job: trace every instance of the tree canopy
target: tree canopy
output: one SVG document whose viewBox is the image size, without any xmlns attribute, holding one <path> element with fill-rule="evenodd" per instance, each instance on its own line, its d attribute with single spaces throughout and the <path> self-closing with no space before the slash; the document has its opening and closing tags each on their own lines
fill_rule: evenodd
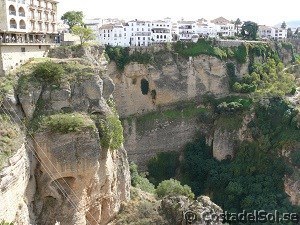
<svg viewBox="0 0 300 225">
<path fill-rule="evenodd" d="M 236 31 L 237 31 L 237 36 L 239 32 L 238 33 L 239 29 L 239 25 L 243 24 L 242 23 L 240 19 L 241 18 L 237 18 L 237 19 L 234 23 Z"/>
<path fill-rule="evenodd" d="M 95 37 L 94 33 L 92 29 L 77 25 L 74 25 L 71 30 L 74 35 L 78 35 L 80 39 L 81 45 L 87 42 L 87 41 L 94 40 L 95 38 Z"/>
<path fill-rule="evenodd" d="M 64 22 L 65 23 L 69 25 L 70 29 L 70 30 L 76 25 L 80 25 L 82 26 L 84 24 L 83 19 L 84 16 L 82 11 L 69 11 L 65 13 L 64 13 L 62 17 L 61 18 Z"/>
<path fill-rule="evenodd" d="M 250 21 L 246 21 L 242 26 L 241 35 L 246 39 L 252 40 L 256 40 L 256 38 L 258 30 L 258 25 L 254 22 Z"/>
<path fill-rule="evenodd" d="M 287 25 L 285 21 L 283 21 L 282 25 L 281 23 L 281 28 L 284 29 L 286 29 Z"/>
</svg>

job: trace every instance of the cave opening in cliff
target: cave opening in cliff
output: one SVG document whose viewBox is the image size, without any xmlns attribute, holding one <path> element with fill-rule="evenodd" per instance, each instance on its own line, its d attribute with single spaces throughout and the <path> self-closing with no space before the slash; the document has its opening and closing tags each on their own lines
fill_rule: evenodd
<svg viewBox="0 0 300 225">
<path fill-rule="evenodd" d="M 141 90 L 143 95 L 147 95 L 149 91 L 149 83 L 146 79 L 142 79 L 141 82 Z"/>
</svg>

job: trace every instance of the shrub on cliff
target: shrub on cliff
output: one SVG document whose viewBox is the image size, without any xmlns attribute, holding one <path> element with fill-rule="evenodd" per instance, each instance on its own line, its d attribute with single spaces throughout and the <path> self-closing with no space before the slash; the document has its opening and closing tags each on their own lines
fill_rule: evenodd
<svg viewBox="0 0 300 225">
<path fill-rule="evenodd" d="M 115 115 L 111 115 L 104 119 L 96 119 L 96 123 L 98 127 L 100 138 L 101 145 L 103 148 L 118 149 L 122 144 L 124 139 L 123 136 L 123 128 L 121 122 L 117 116 Z"/>
<path fill-rule="evenodd" d="M 188 185 L 181 185 L 181 183 L 179 181 L 172 179 L 168 180 L 166 180 L 161 182 L 158 186 L 156 190 L 156 193 L 158 197 L 162 198 L 169 195 L 169 196 L 173 196 L 182 195 L 187 197 L 193 199 L 195 196 L 191 189 Z"/>
<path fill-rule="evenodd" d="M 35 66 L 33 71 L 32 74 L 36 79 L 43 83 L 55 83 L 59 82 L 62 78 L 64 74 L 64 70 L 62 66 L 59 64 L 49 60 L 48 61 L 39 63 Z"/>
<path fill-rule="evenodd" d="M 142 176 L 138 173 L 138 168 L 136 164 L 132 163 L 130 165 L 131 181 L 131 185 L 134 187 L 139 188 L 143 191 L 151 193 L 154 193 L 155 191 L 155 186 L 151 183 L 150 183 L 148 179 Z"/>
<path fill-rule="evenodd" d="M 17 124 L 13 123 L 10 118 L 6 115 L 2 114 L 0 114 L 0 170 L 6 161 L 12 154 L 12 153 L 20 147 L 23 140 L 22 141 L 21 135 L 21 131 L 17 125 Z"/>
<path fill-rule="evenodd" d="M 68 133 L 81 131 L 86 128 L 93 129 L 95 129 L 95 126 L 93 122 L 89 117 L 89 116 L 78 113 L 72 113 L 68 114 L 57 114 L 53 115 L 43 118 L 42 123 L 42 128 L 49 129 L 53 132 Z"/>
<path fill-rule="evenodd" d="M 243 44 L 239 46 L 234 50 L 234 57 L 237 61 L 239 63 L 245 63 L 247 61 L 248 53 L 248 49 L 246 45 L 244 44 Z"/>
</svg>

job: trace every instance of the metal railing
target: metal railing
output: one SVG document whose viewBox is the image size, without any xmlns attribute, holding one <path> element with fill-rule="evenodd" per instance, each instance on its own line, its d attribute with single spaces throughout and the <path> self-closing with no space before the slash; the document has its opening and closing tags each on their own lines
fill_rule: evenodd
<svg viewBox="0 0 300 225">
<path fill-rule="evenodd" d="M 25 17 L 25 12 L 19 12 L 19 16 L 21 17 Z"/>
<path fill-rule="evenodd" d="M 26 25 L 20 25 L 20 29 L 26 29 Z"/>
<path fill-rule="evenodd" d="M 15 24 L 10 24 L 10 28 L 17 29 L 17 25 Z"/>
<path fill-rule="evenodd" d="M 13 15 L 16 16 L 16 11 L 9 11 L 9 15 Z"/>
</svg>

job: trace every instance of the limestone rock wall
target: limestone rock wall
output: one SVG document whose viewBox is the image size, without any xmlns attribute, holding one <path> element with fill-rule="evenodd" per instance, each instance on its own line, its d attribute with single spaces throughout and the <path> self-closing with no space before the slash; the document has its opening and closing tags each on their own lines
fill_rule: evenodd
<svg viewBox="0 0 300 225">
<path fill-rule="evenodd" d="M 154 121 L 150 121 L 147 123 L 140 122 L 136 119 L 128 120 L 125 119 L 123 123 L 124 125 L 125 147 L 128 153 L 128 158 L 130 162 L 135 162 L 139 166 L 139 170 L 143 171 L 147 171 L 147 162 L 159 152 L 178 151 L 182 150 L 185 145 L 190 141 L 194 140 L 196 133 L 199 128 L 196 124 L 195 119 L 185 120 L 187 119 L 169 120 L 162 121 L 160 120 Z"/>
<path fill-rule="evenodd" d="M 9 166 L 0 171 L 0 220 L 26 225 L 33 224 L 53 225 L 57 222 L 61 225 L 80 224 L 103 225 L 108 223 L 118 212 L 123 201 L 128 201 L 130 196 L 130 176 L 126 150 L 122 146 L 118 149 L 103 148 L 101 145 L 99 131 L 94 121 L 90 119 L 87 123 L 95 125 L 76 132 L 72 132 L 65 134 L 45 128 L 36 130 L 33 138 L 29 135 L 24 142 L 33 144 L 33 149 L 36 153 L 36 157 L 29 157 L 28 152 L 24 146 L 14 154 L 10 161 Z M 84 114 L 88 117 L 98 116 L 104 119 L 115 111 L 106 103 L 114 90 L 114 85 L 111 79 L 105 75 L 105 67 L 107 63 L 99 61 L 104 58 L 100 50 L 91 49 L 96 52 L 85 53 L 85 58 L 95 66 L 94 74 L 77 79 L 65 81 L 57 88 L 52 88 L 46 84 L 40 85 L 29 83 L 28 89 L 16 94 L 21 111 L 29 122 L 38 110 L 39 115 L 46 115 L 66 112 L 75 112 Z M 68 60 L 56 61 L 60 63 L 67 63 Z"/>
<path fill-rule="evenodd" d="M 8 165 L 0 171 L 0 221 L 4 220 L 10 222 L 14 221 L 17 224 L 30 224 L 32 217 L 32 206 L 33 196 L 35 192 L 35 181 L 34 177 L 32 173 L 32 165 L 34 164 L 32 156 L 29 151 L 25 147 L 24 143 L 9 160 Z"/>
<path fill-rule="evenodd" d="M 164 63 L 161 67 L 150 65 L 144 65 L 136 63 L 131 63 L 125 67 L 124 72 L 118 71 L 114 62 L 110 63 L 108 67 L 108 74 L 113 80 L 116 86 L 114 96 L 120 117 L 126 117 L 135 114 L 142 114 L 148 111 L 156 110 L 158 105 L 167 105 L 175 102 L 184 101 L 200 96 L 206 92 L 210 92 L 218 96 L 225 95 L 229 93 L 225 62 L 218 59 L 219 58 L 203 55 L 189 59 L 181 58 L 177 58 L 170 53 L 166 53 Z M 149 84 L 149 89 L 148 93 L 144 95 L 141 90 L 141 84 L 142 80 L 146 80 Z"/>
<path fill-rule="evenodd" d="M 126 153 L 123 147 L 115 151 L 101 149 L 99 139 L 99 135 L 94 131 L 90 130 L 73 134 L 67 134 L 63 135 L 47 133 L 40 133 L 35 136 L 37 153 L 44 164 L 40 164 L 40 173 L 38 176 L 38 189 L 39 195 L 36 204 L 36 214 L 39 215 L 38 220 L 38 224 L 55 224 L 56 221 L 62 224 L 76 224 L 80 225 L 87 224 L 107 224 L 119 210 L 121 202 L 129 200 L 130 177 Z"/>
</svg>

